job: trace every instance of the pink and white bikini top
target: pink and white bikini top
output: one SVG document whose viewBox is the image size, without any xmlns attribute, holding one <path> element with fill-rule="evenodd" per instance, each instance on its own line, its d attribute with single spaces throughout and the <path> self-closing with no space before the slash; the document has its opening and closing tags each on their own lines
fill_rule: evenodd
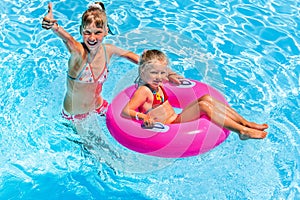
<svg viewBox="0 0 300 200">
<path fill-rule="evenodd" d="M 99 84 L 103 84 L 106 80 L 108 75 L 107 60 L 106 48 L 104 44 L 102 44 L 104 50 L 105 58 L 105 65 L 102 72 L 101 73 L 98 78 L 96 78 L 92 70 L 92 68 L 91 64 L 87 62 L 86 64 L 83 68 L 79 74 L 76 78 L 72 77 L 68 74 L 67 77 L 72 80 L 77 82 L 84 83 L 93 83 L 98 82 Z"/>
</svg>

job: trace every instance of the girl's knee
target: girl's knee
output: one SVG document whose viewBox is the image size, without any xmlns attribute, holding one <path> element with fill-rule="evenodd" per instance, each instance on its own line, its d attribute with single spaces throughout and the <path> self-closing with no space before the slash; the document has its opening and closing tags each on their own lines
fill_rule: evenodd
<svg viewBox="0 0 300 200">
<path fill-rule="evenodd" d="M 210 112 L 210 111 L 212 108 L 212 106 L 210 102 L 203 99 L 199 99 L 198 102 L 198 104 L 200 112 Z"/>
<path fill-rule="evenodd" d="M 209 94 L 207 94 L 203 96 L 198 99 L 198 102 L 200 102 L 204 101 L 210 103 L 214 100 L 213 99 Z"/>
<path fill-rule="evenodd" d="M 200 111 L 207 113 L 211 113 L 212 112 L 214 108 L 213 99 L 210 95 L 206 95 L 202 96 L 202 97 L 198 99 L 198 103 Z"/>
</svg>

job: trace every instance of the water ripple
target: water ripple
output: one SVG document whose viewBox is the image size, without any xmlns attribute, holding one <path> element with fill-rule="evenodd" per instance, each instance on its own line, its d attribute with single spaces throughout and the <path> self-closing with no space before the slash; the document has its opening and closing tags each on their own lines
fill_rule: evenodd
<svg viewBox="0 0 300 200">
<path fill-rule="evenodd" d="M 206 154 L 197 157 L 175 160 L 158 160 L 140 156 L 120 146 L 112 140 L 105 126 L 104 118 L 97 119 L 97 124 L 89 124 L 96 129 L 93 136 L 89 131 L 83 138 L 75 134 L 73 128 L 60 119 L 59 114 L 64 93 L 66 64 L 69 55 L 62 43 L 51 31 L 43 30 L 40 25 L 42 18 L 47 11 L 47 2 L 26 0 L 6 2 L 1 0 L 0 43 L 1 56 L 0 63 L 0 72 L 1 80 L 0 93 L 1 155 L 0 160 L 3 165 L 0 171 L 1 177 L 1 194 L 5 197 L 30 196 L 39 197 L 43 194 L 67 195 L 70 199 L 81 198 L 87 199 L 103 197 L 122 198 L 126 195 L 134 195 L 142 199 L 208 198 L 225 199 L 239 198 L 244 199 L 299 199 L 299 192 L 300 90 L 299 1 L 246 0 L 214 1 L 189 1 L 185 0 L 165 1 L 153 0 L 129 2 L 124 0 L 107 2 L 106 6 L 108 13 L 109 23 L 117 35 L 108 37 L 106 41 L 138 53 L 150 48 L 160 48 L 168 54 L 175 70 L 187 77 L 203 81 L 223 92 L 230 105 L 249 120 L 269 123 L 268 136 L 266 140 L 241 142 L 236 134 L 232 134 L 221 146 Z M 78 32 L 80 16 L 87 6 L 85 1 L 54 1 L 54 16 L 59 19 L 59 23 L 77 39 L 82 38 Z M 117 92 L 133 82 L 130 77 L 136 77 L 136 68 L 124 61 L 117 59 L 111 62 L 111 75 L 104 89 L 104 96 L 110 101 Z M 11 185 L 18 185 L 19 194 L 7 187 Z"/>
</svg>

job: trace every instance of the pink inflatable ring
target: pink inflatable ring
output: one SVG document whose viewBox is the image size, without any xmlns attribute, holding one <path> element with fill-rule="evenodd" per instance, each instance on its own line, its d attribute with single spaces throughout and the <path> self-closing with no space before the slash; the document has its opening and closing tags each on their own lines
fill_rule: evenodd
<svg viewBox="0 0 300 200">
<path fill-rule="evenodd" d="M 121 116 L 121 112 L 125 105 L 133 94 L 136 89 L 136 85 L 132 85 L 121 92 L 114 98 L 108 109 L 106 121 L 108 129 L 113 137 L 122 145 L 134 151 L 153 156 L 173 158 L 195 156 L 206 152 L 222 143 L 228 136 L 230 132 L 226 129 L 222 128 L 211 122 L 207 116 L 204 116 L 197 120 L 186 123 L 164 125 L 160 123 L 156 123 L 153 129 L 147 129 L 142 127 L 142 121 L 128 119 Z M 165 89 L 168 94 L 170 104 L 176 108 L 184 108 L 191 102 L 206 94 L 209 94 L 222 102 L 227 104 L 225 99 L 217 90 L 206 84 L 193 80 L 189 80 L 185 79 L 179 87 L 168 83 L 164 84 Z"/>
</svg>

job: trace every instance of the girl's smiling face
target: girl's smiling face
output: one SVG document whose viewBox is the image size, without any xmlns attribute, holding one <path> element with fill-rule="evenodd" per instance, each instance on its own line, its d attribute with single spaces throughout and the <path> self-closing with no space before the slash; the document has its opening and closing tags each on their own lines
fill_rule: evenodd
<svg viewBox="0 0 300 200">
<path fill-rule="evenodd" d="M 90 50 L 94 49 L 98 49 L 100 46 L 104 38 L 107 34 L 107 30 L 105 27 L 101 28 L 100 27 L 96 27 L 95 23 L 90 23 L 92 24 L 88 25 L 82 29 L 83 40 L 86 45 Z"/>
<path fill-rule="evenodd" d="M 157 61 L 157 62 L 149 64 L 143 72 L 141 73 L 141 77 L 144 82 L 148 84 L 153 88 L 158 88 L 159 85 L 163 83 L 163 81 L 167 79 L 167 64 L 163 62 Z"/>
</svg>

